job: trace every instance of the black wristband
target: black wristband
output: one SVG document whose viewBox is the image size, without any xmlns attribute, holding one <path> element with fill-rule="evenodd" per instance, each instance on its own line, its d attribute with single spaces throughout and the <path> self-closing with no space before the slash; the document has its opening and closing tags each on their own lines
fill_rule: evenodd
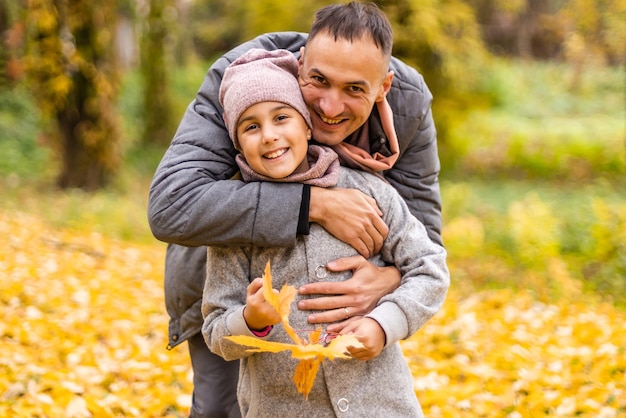
<svg viewBox="0 0 626 418">
<path fill-rule="evenodd" d="M 303 185 L 301 204 L 297 228 L 297 235 L 309 235 L 309 218 L 310 196 L 310 185 Z"/>
</svg>

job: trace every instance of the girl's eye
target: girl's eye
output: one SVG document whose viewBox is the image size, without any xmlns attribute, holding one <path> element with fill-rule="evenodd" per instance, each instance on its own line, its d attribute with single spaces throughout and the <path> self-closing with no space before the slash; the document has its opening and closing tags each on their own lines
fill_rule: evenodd
<svg viewBox="0 0 626 418">
<path fill-rule="evenodd" d="M 285 120 L 289 118 L 289 116 L 284 114 L 280 115 L 278 115 L 276 119 L 279 121 Z"/>
<path fill-rule="evenodd" d="M 258 128 L 258 125 L 256 124 L 251 124 L 247 125 L 244 129 L 244 133 L 245 132 Z"/>
</svg>

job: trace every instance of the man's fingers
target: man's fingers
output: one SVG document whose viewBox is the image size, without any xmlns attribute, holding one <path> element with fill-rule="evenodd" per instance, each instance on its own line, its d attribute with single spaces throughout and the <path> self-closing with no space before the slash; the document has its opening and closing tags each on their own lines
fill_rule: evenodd
<svg viewBox="0 0 626 418">
<path fill-rule="evenodd" d="M 381 218 L 376 218 L 372 224 L 367 224 L 363 229 L 359 231 L 358 236 L 350 243 L 357 252 L 364 257 L 367 258 L 379 252 L 385 239 L 388 234 L 388 228 Z"/>
<path fill-rule="evenodd" d="M 375 243 L 371 236 L 364 234 L 363 236 L 358 237 L 356 241 L 349 243 L 362 257 L 368 258 L 375 253 L 374 252 L 375 247 Z"/>
<path fill-rule="evenodd" d="M 301 310 L 337 310 L 349 306 L 353 298 L 349 296 L 335 296 L 331 297 L 320 297 L 300 300 L 298 303 L 298 308 Z M 340 317 L 334 320 L 340 319 L 344 319 Z"/>
<path fill-rule="evenodd" d="M 307 317 L 307 321 L 311 324 L 327 323 L 326 331 L 334 333 L 338 333 L 348 324 L 353 321 L 354 321 L 362 316 L 358 315 L 352 316 L 346 319 L 345 314 L 343 309 L 336 309 L 327 311 L 313 313 Z"/>
<path fill-rule="evenodd" d="M 326 268 L 334 272 L 338 272 L 350 270 L 355 270 L 361 266 L 363 262 L 367 262 L 363 256 L 352 256 L 350 257 L 345 257 L 334 260 L 327 263 Z"/>
<path fill-rule="evenodd" d="M 381 218 L 377 218 L 374 222 L 373 231 L 370 231 L 370 235 L 372 238 L 374 245 L 372 254 L 378 254 L 382 248 L 383 243 L 387 236 L 389 232 L 389 228 Z"/>
<path fill-rule="evenodd" d="M 327 323 L 331 322 L 335 322 L 342 319 L 343 317 L 342 313 L 338 310 L 329 310 L 331 311 L 326 311 L 312 314 L 307 317 L 307 321 L 311 324 Z"/>
</svg>

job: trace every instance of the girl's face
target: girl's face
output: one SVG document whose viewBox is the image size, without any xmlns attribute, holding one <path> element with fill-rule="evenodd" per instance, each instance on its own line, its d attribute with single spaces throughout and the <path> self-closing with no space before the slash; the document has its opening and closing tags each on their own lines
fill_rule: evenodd
<svg viewBox="0 0 626 418">
<path fill-rule="evenodd" d="M 259 173 L 272 178 L 283 178 L 293 173 L 304 172 L 309 168 L 306 156 L 311 132 L 301 114 L 290 106 L 279 102 L 260 102 L 249 107 L 241 116 L 237 124 L 237 137 L 244 157 L 252 169 Z"/>
</svg>

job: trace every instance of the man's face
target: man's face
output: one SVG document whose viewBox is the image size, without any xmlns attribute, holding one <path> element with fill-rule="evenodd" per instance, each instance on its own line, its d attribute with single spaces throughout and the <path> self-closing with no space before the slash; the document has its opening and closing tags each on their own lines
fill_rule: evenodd
<svg viewBox="0 0 626 418">
<path fill-rule="evenodd" d="M 375 102 L 383 100 L 391 85 L 393 73 L 388 71 L 388 63 L 374 42 L 368 38 L 351 41 L 341 39 L 337 40 L 325 33 L 320 33 L 302 49 L 299 72 L 299 84 L 310 112 L 313 125 L 313 136 L 318 142 L 328 145 L 334 145 L 341 142 L 365 123 L 371 113 Z"/>
</svg>

